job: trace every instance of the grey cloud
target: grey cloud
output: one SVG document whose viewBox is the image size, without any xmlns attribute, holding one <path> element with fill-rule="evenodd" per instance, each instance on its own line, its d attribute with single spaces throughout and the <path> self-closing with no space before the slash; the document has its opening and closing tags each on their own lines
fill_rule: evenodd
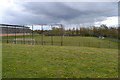
<svg viewBox="0 0 120 80">
<path fill-rule="evenodd" d="M 82 12 L 81 12 L 78 10 L 73 9 L 68 6 L 64 5 L 66 4 L 60 3 L 30 3 L 26 5 L 25 6 L 25 10 L 28 10 L 32 13 L 38 15 L 42 14 L 52 18 L 59 19 L 67 19 L 65 20 L 71 19 L 77 17 L 81 14 L 86 14 Z"/>
<path fill-rule="evenodd" d="M 14 24 L 14 23 L 21 24 L 43 24 L 58 23 L 73 24 L 77 24 L 88 23 L 92 24 L 96 21 L 94 20 L 101 21 L 107 18 L 108 17 L 117 16 L 117 3 L 106 2 L 102 3 L 98 2 L 92 2 L 70 3 L 63 3 L 49 2 L 51 3 L 45 2 L 46 3 L 40 2 L 25 2 L 27 3 L 19 4 L 22 8 L 19 12 L 15 12 L 15 10 L 10 9 L 9 8 L 7 12 L 6 10 L 6 15 L 9 17 L 13 17 L 13 19 L 8 19 L 7 22 Z"/>
</svg>

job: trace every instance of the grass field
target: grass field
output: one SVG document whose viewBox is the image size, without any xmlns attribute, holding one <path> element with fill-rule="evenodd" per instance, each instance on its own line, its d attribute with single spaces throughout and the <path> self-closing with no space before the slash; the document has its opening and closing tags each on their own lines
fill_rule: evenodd
<svg viewBox="0 0 120 80">
<path fill-rule="evenodd" d="M 46 45 L 42 46 L 40 42 L 38 45 L 27 45 L 27 43 L 26 41 L 26 45 L 22 44 L 14 44 L 12 43 L 14 38 L 14 35 L 13 37 L 9 37 L 9 44 L 6 43 L 6 37 L 3 37 L 2 54 L 3 58 L 2 65 L 2 77 L 5 78 L 118 78 L 118 57 L 117 40 L 108 38 L 105 39 L 107 40 L 101 40 L 97 38 L 91 37 L 64 37 L 63 42 L 63 46 L 57 46 L 61 44 L 59 43 L 54 43 L 54 46 L 51 46 L 51 43 L 46 43 Z M 49 36 L 44 36 L 44 40 L 49 42 L 51 41 L 51 37 Z M 54 42 L 60 42 L 60 37 L 58 36 L 54 36 Z M 37 35 L 33 37 L 36 38 L 34 39 L 40 41 L 41 39 L 41 37 Z M 94 44 L 100 42 L 101 42 L 101 46 L 99 49 L 97 44 Z M 88 42 L 90 42 L 91 46 L 84 44 Z M 31 38 L 31 36 L 25 36 L 27 39 Z M 109 41 L 112 46 L 108 47 L 108 45 Z M 17 36 L 17 38 L 22 38 L 22 36 Z M 80 45 L 77 43 L 81 42 L 82 44 Z"/>
<path fill-rule="evenodd" d="M 75 37 L 71 36 L 69 37 L 63 37 L 63 46 L 78 46 L 87 47 L 102 48 L 106 48 L 117 49 L 118 47 L 118 43 L 117 39 L 115 39 L 105 38 L 105 40 L 99 39 L 96 37 L 87 37 L 73 36 Z M 53 45 L 58 46 L 62 45 L 61 44 L 61 36 L 53 36 Z M 43 42 L 44 42 L 43 44 L 46 45 L 51 45 L 52 40 L 51 37 L 52 36 L 43 36 Z M 42 45 L 42 40 L 42 36 L 40 35 L 34 35 L 34 37 L 33 37 L 35 40 L 35 44 L 38 45 Z M 14 36 L 10 36 L 12 37 L 8 37 L 8 42 L 13 44 L 13 42 L 15 38 Z M 32 35 L 27 35 L 29 36 L 25 36 L 25 39 L 32 39 Z M 18 40 L 17 43 L 18 44 L 22 44 L 24 43 L 23 39 L 22 41 Z M 6 43 L 7 37 L 3 37 L 3 43 Z M 30 44 L 33 42 L 31 41 L 25 41 L 25 44 Z M 19 36 L 15 37 L 18 38 L 16 39 L 21 38 L 22 40 L 23 36 Z"/>
</svg>

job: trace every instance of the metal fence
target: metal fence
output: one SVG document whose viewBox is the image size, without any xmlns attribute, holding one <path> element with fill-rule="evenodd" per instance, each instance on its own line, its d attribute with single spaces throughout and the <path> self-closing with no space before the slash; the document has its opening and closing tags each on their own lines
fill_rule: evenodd
<svg viewBox="0 0 120 80">
<path fill-rule="evenodd" d="M 83 37 L 77 36 L 71 36 L 67 35 L 64 31 L 64 28 L 62 24 L 56 24 L 54 25 L 41 25 L 37 26 L 39 25 L 34 26 L 32 25 L 29 29 L 24 26 L 17 28 L 19 27 L 13 26 L 12 27 L 6 26 L 1 30 L 5 31 L 1 33 L 3 33 L 3 35 L 2 39 L 3 43 L 11 44 L 9 43 L 16 44 L 21 44 L 36 45 L 49 45 L 64 46 L 77 46 L 90 47 L 105 48 L 118 48 L 117 43 L 115 44 L 111 43 L 113 42 L 107 41 L 106 42 L 101 40 L 95 41 L 91 41 L 87 40 L 87 41 L 82 40 L 82 38 Z M 81 39 L 79 39 L 80 37 Z"/>
</svg>

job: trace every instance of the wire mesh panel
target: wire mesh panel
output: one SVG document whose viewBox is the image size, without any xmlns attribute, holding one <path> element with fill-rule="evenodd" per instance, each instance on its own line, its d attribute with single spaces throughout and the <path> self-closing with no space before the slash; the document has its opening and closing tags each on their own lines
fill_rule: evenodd
<svg viewBox="0 0 120 80">
<path fill-rule="evenodd" d="M 10 26 L 6 26 L 3 28 L 2 28 L 4 31 L 5 32 L 1 34 L 5 35 L 1 38 L 3 38 L 2 42 L 5 43 L 13 44 L 17 44 L 34 45 L 44 45 L 61 46 L 72 46 L 83 47 L 87 47 L 104 48 L 118 48 L 117 40 L 116 43 L 111 42 L 113 41 L 103 40 L 97 37 L 85 36 L 81 36 L 80 31 L 81 31 L 81 33 L 84 28 L 83 29 L 76 27 L 78 28 L 74 28 L 74 26 L 72 29 L 64 28 L 62 24 L 53 24 L 49 25 L 43 24 L 40 25 L 30 25 L 29 27 L 25 26 L 16 26 L 18 25 Z M 87 31 L 85 34 L 88 35 Z"/>
</svg>

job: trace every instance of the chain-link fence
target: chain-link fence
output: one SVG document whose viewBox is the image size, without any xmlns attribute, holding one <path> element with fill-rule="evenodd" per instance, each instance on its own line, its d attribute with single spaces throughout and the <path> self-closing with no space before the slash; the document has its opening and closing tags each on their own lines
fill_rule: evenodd
<svg viewBox="0 0 120 80">
<path fill-rule="evenodd" d="M 2 40 L 3 38 L 2 42 L 4 43 L 13 44 L 20 44 L 37 45 L 47 45 L 64 46 L 71 46 L 88 47 L 105 48 L 115 48 L 119 47 L 117 45 L 117 41 L 114 43 L 108 40 L 103 40 L 96 37 L 82 37 L 78 35 L 77 36 L 73 36 L 68 34 L 67 33 L 68 30 L 65 29 L 62 24 L 56 24 L 54 25 L 34 25 L 33 27 L 33 25 L 29 27 L 23 26 L 8 26 L 2 27 L 2 37 L 3 35 Z M 73 33 L 73 30 L 72 32 L 68 31 L 70 32 L 68 33 Z"/>
</svg>

